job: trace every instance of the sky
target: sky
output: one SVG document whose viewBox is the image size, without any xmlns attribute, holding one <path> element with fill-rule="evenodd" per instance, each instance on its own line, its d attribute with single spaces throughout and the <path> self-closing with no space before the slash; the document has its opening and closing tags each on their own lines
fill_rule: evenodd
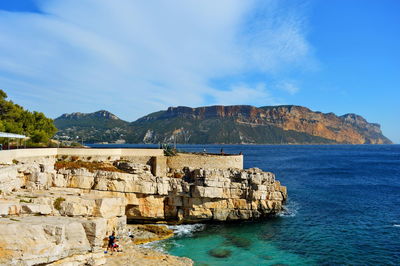
<svg viewBox="0 0 400 266">
<path fill-rule="evenodd" d="M 53 119 L 64 113 L 79 112 L 92 112 L 105 109 L 128 121 L 133 121 L 142 116 L 172 106 L 192 106 L 247 104 L 257 106 L 292 104 L 305 106 L 315 111 L 332 112 L 338 115 L 353 113 L 361 115 L 370 122 L 381 124 L 383 133 L 396 143 L 400 143 L 400 15 L 400 1 L 396 0 L 212 0 L 116 0 L 12 0 L 0 2 L 0 88 L 6 92 L 10 99 L 30 110 L 42 111 Z"/>
</svg>

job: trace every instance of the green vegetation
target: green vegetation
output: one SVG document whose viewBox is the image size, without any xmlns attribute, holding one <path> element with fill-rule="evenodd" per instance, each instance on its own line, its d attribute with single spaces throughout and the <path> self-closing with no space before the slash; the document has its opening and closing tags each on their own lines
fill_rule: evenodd
<svg viewBox="0 0 400 266">
<path fill-rule="evenodd" d="M 32 203 L 32 199 L 27 200 L 23 199 L 20 199 L 20 202 L 25 203 Z"/>
<path fill-rule="evenodd" d="M 34 146 L 39 143 L 47 145 L 52 136 L 56 133 L 57 130 L 53 123 L 53 120 L 46 117 L 43 113 L 34 111 L 33 113 L 29 111 L 7 99 L 7 94 L 2 90 L 0 90 L 0 131 L 12 133 L 25 135 L 30 137 L 28 145 L 32 144 Z M 0 138 L 0 143 L 4 143 L 7 141 L 3 138 Z"/>
<path fill-rule="evenodd" d="M 82 161 L 78 160 L 80 161 L 57 161 L 54 166 L 54 167 L 57 171 L 61 169 L 67 169 L 67 170 L 83 168 L 87 169 L 90 172 L 100 171 L 117 172 L 125 173 L 125 172 L 117 168 L 113 165 L 108 163 L 96 162 L 97 161 L 89 162 Z"/>
<path fill-rule="evenodd" d="M 121 139 L 127 134 L 127 130 L 129 123 L 120 119 L 114 115 L 106 111 L 100 111 L 87 114 L 81 113 L 65 114 L 55 119 L 54 122 L 59 131 L 57 134 L 57 138 L 64 140 L 81 142 L 82 140 L 87 143 L 98 142 L 109 142 Z"/>
<path fill-rule="evenodd" d="M 164 155 L 167 156 L 175 156 L 177 154 L 177 150 L 170 145 L 166 144 L 165 143 L 162 147 L 164 152 Z"/>
<path fill-rule="evenodd" d="M 25 198 L 34 199 L 39 197 L 37 196 L 23 195 L 17 195 L 17 198 Z"/>
<path fill-rule="evenodd" d="M 53 205 L 56 210 L 61 210 L 61 204 L 64 200 L 65 202 L 65 198 L 59 197 L 57 198 L 56 198 L 53 204 Z"/>
</svg>

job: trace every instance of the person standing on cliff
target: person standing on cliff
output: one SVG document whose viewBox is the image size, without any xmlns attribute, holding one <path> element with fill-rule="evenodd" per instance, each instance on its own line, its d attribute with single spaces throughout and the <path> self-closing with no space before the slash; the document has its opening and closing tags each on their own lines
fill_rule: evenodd
<svg viewBox="0 0 400 266">
<path fill-rule="evenodd" d="M 115 236 L 115 232 L 113 231 L 111 236 L 109 236 L 108 241 L 107 252 L 110 248 L 112 252 L 114 252 L 114 248 Z"/>
</svg>

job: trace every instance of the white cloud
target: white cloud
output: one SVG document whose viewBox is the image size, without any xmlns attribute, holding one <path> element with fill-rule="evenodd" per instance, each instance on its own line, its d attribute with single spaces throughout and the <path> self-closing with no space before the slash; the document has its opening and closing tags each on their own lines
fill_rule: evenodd
<svg viewBox="0 0 400 266">
<path fill-rule="evenodd" d="M 216 90 L 213 94 L 215 104 L 228 105 L 244 104 L 255 105 L 275 105 L 280 104 L 279 100 L 275 99 L 268 91 L 264 83 L 260 83 L 253 86 L 250 86 L 246 84 L 236 84 L 230 87 L 229 90 Z"/>
<path fill-rule="evenodd" d="M 226 88 L 210 87 L 209 80 L 256 71 L 266 73 L 273 73 L 305 59 L 309 56 L 309 46 L 305 39 L 302 17 L 294 11 L 288 12 L 279 1 L 207 0 L 180 0 L 139 1 L 125 0 L 114 1 L 104 0 L 47 0 L 39 2 L 44 14 L 0 12 L 0 86 L 17 102 L 55 117 L 64 112 L 80 111 L 89 112 L 99 109 L 107 109 L 130 120 L 153 111 L 176 105 L 196 106 L 217 103 L 226 104 L 241 103 L 262 104 L 276 102 L 264 85 L 253 86 L 232 84 Z M 208 101 L 206 95 L 211 95 L 215 102 Z"/>
<path fill-rule="evenodd" d="M 287 92 L 291 95 L 292 95 L 296 94 L 299 90 L 298 86 L 296 85 L 291 81 L 282 81 L 276 86 L 280 89 Z"/>
</svg>

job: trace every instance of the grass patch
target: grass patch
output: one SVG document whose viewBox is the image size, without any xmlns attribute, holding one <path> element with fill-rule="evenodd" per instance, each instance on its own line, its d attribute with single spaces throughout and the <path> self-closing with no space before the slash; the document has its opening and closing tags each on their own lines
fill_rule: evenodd
<svg viewBox="0 0 400 266">
<path fill-rule="evenodd" d="M 20 222 L 20 220 L 14 218 L 10 218 L 11 221 L 15 221 Z"/>
<path fill-rule="evenodd" d="M 33 199 L 38 198 L 38 196 L 34 196 L 24 195 L 17 195 L 18 198 L 26 198 Z"/>
<path fill-rule="evenodd" d="M 25 203 L 32 203 L 32 199 L 27 200 L 25 199 L 20 199 L 20 202 Z"/>
<path fill-rule="evenodd" d="M 83 168 L 87 169 L 90 172 L 100 171 L 117 172 L 125 173 L 125 172 L 121 170 L 110 164 L 98 162 L 94 162 L 74 161 L 58 161 L 60 162 L 56 162 L 54 166 L 57 171 L 61 169 L 65 169 L 69 170 Z"/>
<path fill-rule="evenodd" d="M 56 210 L 61 210 L 61 204 L 64 200 L 65 202 L 65 198 L 59 197 L 57 198 L 56 198 L 53 204 L 53 205 Z"/>
</svg>

